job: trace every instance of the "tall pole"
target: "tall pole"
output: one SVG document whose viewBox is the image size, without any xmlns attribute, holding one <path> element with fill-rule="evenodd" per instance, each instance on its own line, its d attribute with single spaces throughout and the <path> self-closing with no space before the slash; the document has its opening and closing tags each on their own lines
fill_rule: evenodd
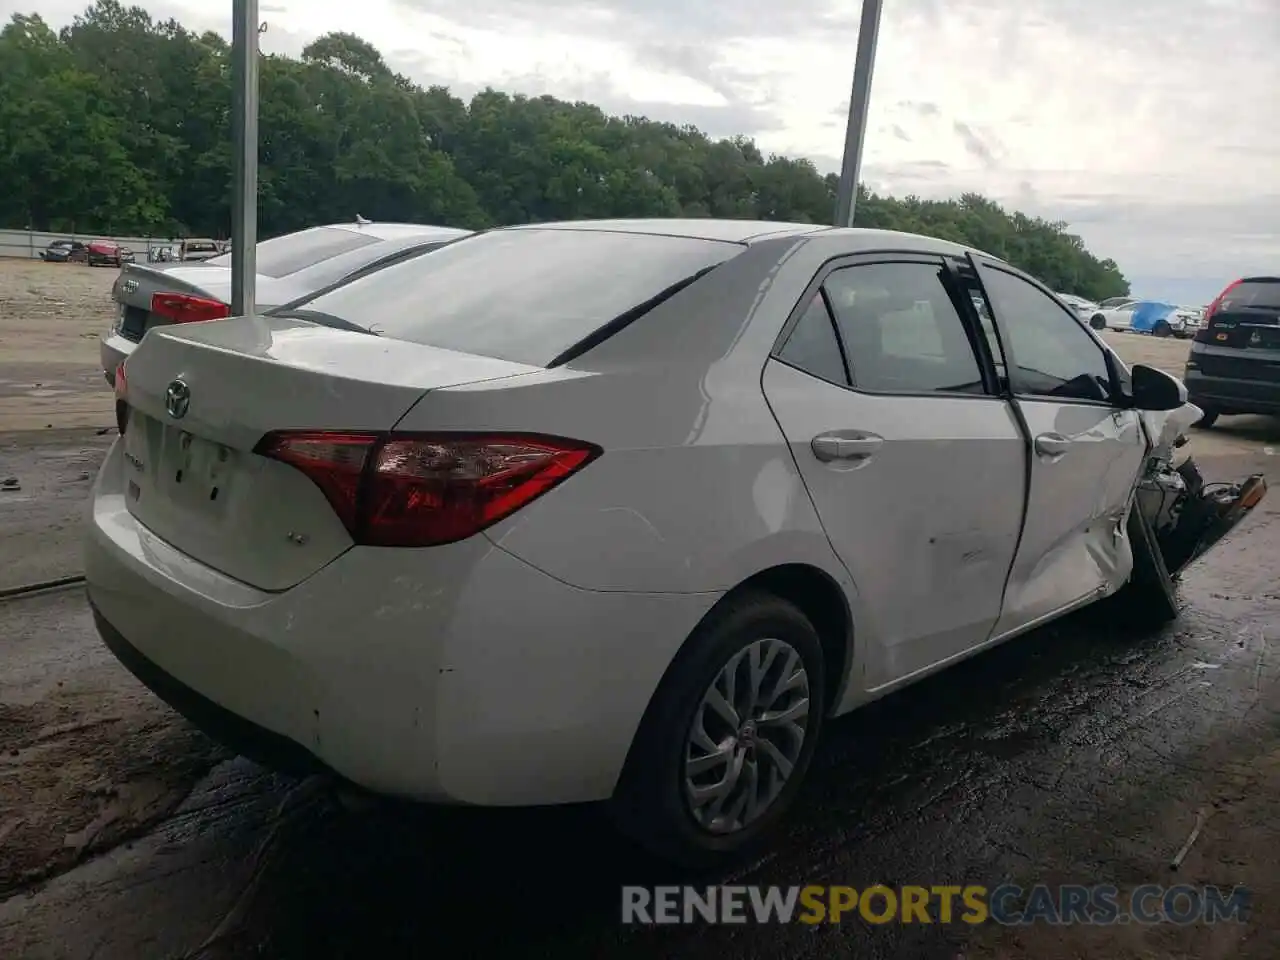
<svg viewBox="0 0 1280 960">
<path fill-rule="evenodd" d="M 846 133 L 844 154 L 835 215 L 835 227 L 849 227 L 853 225 L 855 204 L 863 151 L 871 85 L 881 14 L 882 0 L 863 0 Z"/>
<path fill-rule="evenodd" d="M 255 307 L 258 171 L 259 39 L 259 0 L 233 0 L 232 75 L 233 191 L 231 201 L 232 235 L 232 315 L 239 316 L 253 313 Z"/>
</svg>

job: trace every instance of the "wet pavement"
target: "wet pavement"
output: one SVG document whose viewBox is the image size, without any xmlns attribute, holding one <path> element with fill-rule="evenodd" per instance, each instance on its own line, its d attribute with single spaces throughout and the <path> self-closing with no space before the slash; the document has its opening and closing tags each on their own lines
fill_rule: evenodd
<svg viewBox="0 0 1280 960">
<path fill-rule="evenodd" d="M 889 925 L 624 929 L 618 923 L 620 884 L 676 881 L 797 884 L 1136 883 L 1247 883 L 1262 902 L 1279 892 L 1280 874 L 1261 848 L 1274 848 L 1280 788 L 1280 588 L 1272 572 L 1280 541 L 1280 494 L 1274 494 L 1243 527 L 1184 578 L 1182 619 L 1154 636 L 1125 632 L 1100 607 L 1002 647 L 829 725 L 808 784 L 773 853 L 730 877 L 687 878 L 648 863 L 611 834 L 593 808 L 511 812 L 451 811 L 343 803 L 320 781 L 293 782 L 264 773 L 241 759 L 220 763 L 158 827 L 0 904 L 0 957 L 114 960 L 168 957 L 356 958 L 439 955 L 556 957 L 903 957 L 919 960 L 988 957 L 1153 957 L 1280 957 L 1280 940 L 1266 923 L 1228 932 L 1168 928 L 1093 942 L 1093 948 L 1001 930 Z M 30 624 L 32 644 L 96 645 L 76 592 L 7 603 L 0 618 Z M 1202 808 L 1217 811 L 1175 879 L 1167 866 Z M 1206 462 L 1210 477 L 1235 476 L 1268 465 L 1261 454 Z"/>
</svg>

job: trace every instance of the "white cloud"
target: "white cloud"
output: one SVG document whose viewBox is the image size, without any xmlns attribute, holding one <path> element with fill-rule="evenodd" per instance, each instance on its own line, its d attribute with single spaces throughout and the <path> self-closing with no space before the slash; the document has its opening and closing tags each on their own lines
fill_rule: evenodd
<svg viewBox="0 0 1280 960">
<path fill-rule="evenodd" d="M 1274 177 L 1280 166 L 1280 0 L 1021 0 L 894 0 L 884 6 L 863 177 L 882 192 L 945 196 L 975 189 L 1032 213 L 1068 220 L 1097 254 L 1115 258 L 1142 294 L 1203 300 L 1238 273 L 1275 269 L 1280 257 L 1280 189 Z M 356 33 L 380 48 L 393 67 L 425 82 L 446 83 L 464 96 L 483 86 L 591 100 L 609 109 L 698 124 L 715 135 L 752 134 L 765 150 L 810 156 L 824 169 L 834 169 L 840 156 L 860 0 L 738 0 L 734 5 L 697 0 L 270 0 L 262 5 L 267 51 L 296 54 L 312 37 L 335 29 Z M 216 14 L 198 0 L 148 0 L 141 5 L 197 29 L 230 30 L 230 6 Z M 0 14 L 36 9 L 55 24 L 67 23 L 83 4 L 61 0 L 0 0 Z"/>
</svg>

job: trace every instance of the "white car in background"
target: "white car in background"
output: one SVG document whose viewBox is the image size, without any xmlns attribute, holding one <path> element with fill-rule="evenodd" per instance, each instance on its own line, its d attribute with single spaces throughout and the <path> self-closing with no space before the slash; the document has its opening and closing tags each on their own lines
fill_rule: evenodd
<svg viewBox="0 0 1280 960">
<path fill-rule="evenodd" d="M 1098 310 L 1099 305 L 1094 302 L 1072 294 L 1059 293 L 1058 297 L 1075 312 L 1077 316 L 1086 321 Z"/>
<path fill-rule="evenodd" d="M 1125 297 L 1123 302 L 1111 307 L 1106 300 L 1088 318 L 1089 325 L 1096 330 L 1106 329 L 1148 334 L 1159 337 L 1173 337 L 1185 339 L 1193 336 L 1200 327 L 1202 314 L 1191 308 L 1182 307 L 1161 301 L 1146 299 L 1129 300 Z"/>
<path fill-rule="evenodd" d="M 261 241 L 256 248 L 256 298 L 259 311 L 308 296 L 325 286 L 468 235 L 466 230 L 431 225 L 382 223 L 361 220 L 354 224 L 337 224 L 315 227 Z M 126 263 L 112 289 L 117 315 L 110 329 L 100 339 L 100 356 L 106 380 L 114 385 L 117 370 L 150 328 L 219 319 L 230 316 L 232 273 L 229 251 L 199 262 L 175 262 L 156 265 Z"/>
</svg>

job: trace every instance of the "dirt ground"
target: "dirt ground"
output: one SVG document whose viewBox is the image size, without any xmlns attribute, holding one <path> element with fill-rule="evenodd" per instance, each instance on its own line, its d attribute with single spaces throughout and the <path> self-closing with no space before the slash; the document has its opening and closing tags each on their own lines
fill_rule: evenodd
<svg viewBox="0 0 1280 960">
<path fill-rule="evenodd" d="M 82 602 L 67 604 L 68 597 L 31 598 L 0 606 L 0 757 L 0 899 L 126 840 L 171 811 L 224 754 L 126 674 L 102 645 L 82 643 L 89 628 L 89 613 Z"/>
<path fill-rule="evenodd" d="M 1044 882 L 1184 882 L 1250 886 L 1263 912 L 1246 928 L 983 928 L 949 955 L 996 960 L 1066 960 L 1103 955 L 1112 960 L 1175 960 L 1280 957 L 1276 823 L 1280 821 L 1280 685 L 1268 642 L 1280 601 L 1270 563 L 1280 511 L 1278 492 L 1242 532 L 1221 548 L 1183 589 L 1193 611 L 1185 635 L 1186 656 L 1154 680 L 1106 678 L 1105 683 L 1143 684 L 1131 711 L 1068 757 L 1082 779 L 1098 771 L 1104 783 L 1085 800 L 1054 809 L 1064 765 L 1026 806 L 1041 832 L 1013 840 L 1023 810 L 991 824 L 982 849 L 1011 849 L 1020 876 Z M 174 813 L 223 754 L 135 683 L 94 640 L 88 610 L 73 592 L 0 602 L 0 957 L 139 957 L 139 926 L 116 928 L 114 945 L 100 952 L 94 937 L 62 941 L 91 888 L 112 923 L 165 924 L 171 938 L 186 938 L 181 911 L 146 921 L 158 901 L 131 900 L 136 883 L 87 887 L 77 871 L 144 870 L 158 888 L 170 885 L 163 856 L 187 843 Z M 0 536 L 0 589 L 79 573 L 78 523 L 92 477 L 113 435 L 112 396 L 98 365 L 97 338 L 112 320 L 109 293 L 115 270 L 0 259 L 0 482 Z M 1214 479 L 1270 468 L 1280 435 L 1273 420 L 1240 416 L 1195 434 L 1191 449 Z M 1187 342 L 1108 333 L 1121 356 L 1181 374 Z M 850 882 L 847 875 L 810 879 L 833 864 L 805 846 L 806 825 L 799 821 L 788 882 Z M 1084 667 L 1067 663 L 1042 702 L 1086 703 Z M 1192 710 L 1169 719 L 1202 692 L 1202 685 L 1231 676 L 1234 685 L 1217 713 Z M 1174 724 L 1169 737 L 1199 723 L 1197 737 L 1173 750 L 1158 734 L 1118 750 L 1138 728 L 1162 720 Z M 339 835 L 332 865 L 302 859 L 301 876 L 322 875 L 354 856 L 359 877 L 366 840 L 346 851 Z M 1198 809 L 1208 813 L 1203 831 L 1177 875 L 1167 862 L 1189 833 Z M 937 845 L 962 863 L 978 825 Z M 951 734 L 940 732 L 897 744 L 904 759 Z M 816 955 L 795 939 L 776 952 L 762 943 L 758 956 Z M 287 856 L 329 847 L 331 823 Z M 149 860 L 145 869 L 119 852 L 132 837 Z M 917 823 L 890 843 L 908 849 L 926 814 L 916 809 Z M 630 955 L 693 956 L 697 949 L 639 949 Z M 879 771 L 867 789 L 893 781 L 902 759 Z M 925 765 L 914 774 L 927 784 L 940 768 Z M 1027 707 L 1007 706 L 1017 715 L 1038 709 L 1035 692 Z M 1217 666 L 1203 664 L 1220 645 L 1226 651 Z M 334 889 L 351 889 L 350 878 L 335 874 Z M 994 728 L 1014 722 L 1000 716 L 982 720 Z M 721 956 L 742 946 L 719 940 Z M 925 952 L 856 955 L 925 957 Z M 163 843 L 151 828 L 167 822 Z M 827 955 L 853 956 L 846 944 Z M 232 863 L 222 848 L 210 860 Z M 309 904 L 307 918 L 326 913 Z M 594 955 L 612 950 L 602 939 Z M 362 881 L 378 887 L 381 873 Z"/>
<path fill-rule="evenodd" d="M 117 275 L 116 269 L 68 264 L 48 264 L 38 260 L 0 259 L 0 432 L 106 426 L 114 423 L 112 395 L 99 366 L 98 339 L 114 319 L 109 291 Z"/>
</svg>

